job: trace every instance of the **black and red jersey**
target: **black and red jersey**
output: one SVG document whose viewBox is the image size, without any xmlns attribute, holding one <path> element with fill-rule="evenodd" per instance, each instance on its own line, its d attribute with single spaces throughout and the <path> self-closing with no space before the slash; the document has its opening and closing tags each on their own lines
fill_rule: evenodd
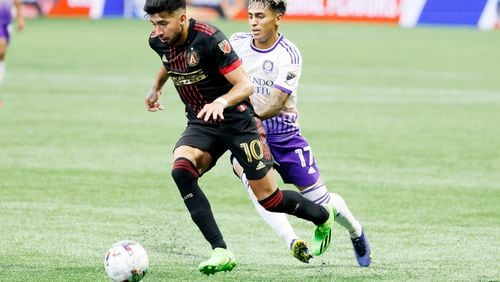
<svg viewBox="0 0 500 282">
<path fill-rule="evenodd" d="M 167 47 L 158 37 L 152 34 L 149 40 L 150 47 L 157 52 L 161 59 L 182 100 L 186 107 L 186 115 L 190 121 L 195 121 L 197 113 L 201 110 L 204 105 L 227 93 L 234 86 L 223 76 L 241 65 L 241 60 L 235 52 L 223 32 L 210 24 L 190 19 L 190 23 L 188 33 L 188 37 L 184 45 Z M 251 106 L 247 99 L 237 106 L 225 109 L 224 116 L 229 117 L 234 114 L 240 113 Z"/>
</svg>

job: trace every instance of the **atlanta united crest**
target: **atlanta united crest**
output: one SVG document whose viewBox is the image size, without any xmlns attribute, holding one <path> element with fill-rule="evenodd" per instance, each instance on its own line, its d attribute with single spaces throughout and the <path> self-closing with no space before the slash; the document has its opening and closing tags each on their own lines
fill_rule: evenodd
<svg viewBox="0 0 500 282">
<path fill-rule="evenodd" d="M 196 51 L 192 50 L 188 55 L 188 65 L 190 66 L 194 66 L 198 65 L 198 64 L 200 60 L 199 54 Z"/>
<path fill-rule="evenodd" d="M 228 54 L 230 53 L 232 49 L 230 44 L 227 39 L 225 39 L 217 44 L 220 49 L 224 54 Z"/>
</svg>

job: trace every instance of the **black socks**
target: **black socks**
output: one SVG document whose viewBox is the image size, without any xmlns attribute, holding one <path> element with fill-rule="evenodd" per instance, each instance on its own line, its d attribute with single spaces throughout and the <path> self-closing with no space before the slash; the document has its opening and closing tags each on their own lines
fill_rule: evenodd
<svg viewBox="0 0 500 282">
<path fill-rule="evenodd" d="M 284 190 L 282 191 L 278 188 L 275 192 L 265 199 L 258 202 L 267 210 L 273 212 L 280 212 L 293 215 L 306 220 L 311 221 L 316 225 L 319 225 L 325 223 L 329 217 L 328 211 L 320 205 L 314 203 L 306 198 L 302 197 L 300 193 L 294 191 Z"/>
<path fill-rule="evenodd" d="M 206 239 L 211 245 L 213 250 L 218 247 L 226 249 L 226 245 L 224 241 L 221 233 L 216 223 L 208 200 L 198 185 L 197 181 L 199 176 L 197 169 L 192 162 L 185 158 L 179 158 L 174 161 L 172 172 L 172 176 L 178 187 L 178 189 L 190 214 L 192 219 L 198 227 Z"/>
</svg>

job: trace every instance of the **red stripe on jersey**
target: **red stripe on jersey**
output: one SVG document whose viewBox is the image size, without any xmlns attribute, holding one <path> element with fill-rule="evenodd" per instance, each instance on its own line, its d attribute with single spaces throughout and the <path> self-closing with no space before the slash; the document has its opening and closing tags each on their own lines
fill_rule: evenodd
<svg viewBox="0 0 500 282">
<path fill-rule="evenodd" d="M 216 30 L 208 25 L 203 23 L 197 22 L 196 21 L 194 28 L 194 30 L 196 30 L 207 34 L 211 36 L 212 35 L 216 32 Z"/>
<path fill-rule="evenodd" d="M 175 62 L 174 60 L 175 56 L 174 51 L 175 53 L 175 48 L 171 47 L 169 49 L 169 61 L 172 66 L 173 69 L 176 69 Z"/>
<path fill-rule="evenodd" d="M 184 51 L 183 56 L 182 54 L 183 62 L 183 71 L 187 71 L 186 72 L 188 71 L 188 67 L 187 60 L 188 62 L 187 55 L 187 47 Z"/>
<path fill-rule="evenodd" d="M 192 105 L 192 99 L 189 95 L 189 91 L 187 91 L 183 86 L 179 86 L 181 87 L 178 87 L 178 91 L 180 96 L 181 96 L 182 101 L 186 104 Z"/>
<path fill-rule="evenodd" d="M 203 97 L 198 87 L 198 85 L 194 84 L 193 85 L 193 93 L 195 94 L 195 98 L 199 103 L 197 104 L 197 108 L 196 112 L 198 115 L 198 113 L 202 108 L 207 103 Z"/>
<path fill-rule="evenodd" d="M 179 58 L 181 56 L 178 56 L 176 48 L 172 47 L 169 50 L 169 61 L 175 71 L 177 71 L 181 70 L 182 64 L 182 63 Z M 178 86 L 177 89 L 178 89 L 178 93 L 183 103 L 190 104 L 190 97 L 188 97 L 182 86 Z"/>
<path fill-rule="evenodd" d="M 188 84 L 185 86 L 181 87 L 184 91 L 184 93 L 189 102 L 188 104 L 190 104 L 195 110 L 196 108 L 197 101 L 195 96 L 192 92 Z M 187 49 L 186 49 L 181 53 L 180 58 L 181 56 L 181 63 L 180 70 L 185 71 L 183 72 L 188 72 L 187 57 Z"/>
<path fill-rule="evenodd" d="M 196 114 L 201 110 L 201 102 L 196 95 L 196 90 L 195 90 L 193 85 L 188 85 L 187 84 L 186 89 L 190 94 L 190 95 L 192 98 L 193 103 L 191 103 L 192 107 Z"/>
<path fill-rule="evenodd" d="M 194 30 L 195 30 L 206 34 L 210 36 L 211 36 L 215 33 L 210 31 L 211 30 L 206 29 L 203 27 L 196 27 L 195 25 Z"/>
<path fill-rule="evenodd" d="M 219 69 L 219 72 L 223 75 L 225 75 L 231 72 L 240 66 L 242 62 L 240 58 L 232 63 L 224 67 Z"/>
<path fill-rule="evenodd" d="M 191 104 L 196 114 L 200 113 L 199 112 L 202 108 L 205 103 L 203 98 L 196 85 L 195 83 L 194 85 L 190 85 L 188 86 L 188 90 L 192 98 L 192 102 L 193 101 Z"/>
</svg>

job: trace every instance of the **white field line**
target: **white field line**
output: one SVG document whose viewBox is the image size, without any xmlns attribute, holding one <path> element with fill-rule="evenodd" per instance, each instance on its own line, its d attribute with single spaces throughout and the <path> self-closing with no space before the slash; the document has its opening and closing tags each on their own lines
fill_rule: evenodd
<svg viewBox="0 0 500 282">
<path fill-rule="evenodd" d="M 413 88 L 362 85 L 358 86 L 346 86 L 319 84 L 311 84 L 307 83 L 299 86 L 299 100 L 307 102 L 320 102 L 324 103 L 333 102 L 372 103 L 372 102 L 385 103 L 413 103 L 417 101 L 432 103 L 459 103 L 472 104 L 495 103 L 500 103 L 500 91 L 475 90 L 447 88 Z"/>
<path fill-rule="evenodd" d="M 400 78 L 408 79 L 408 77 L 417 78 L 440 79 L 446 79 L 469 80 L 482 81 L 489 80 L 498 81 L 498 78 L 493 74 L 474 72 L 463 72 L 449 71 L 433 70 L 415 69 L 379 68 L 375 68 L 337 67 L 315 66 L 309 68 L 305 65 L 302 73 L 306 73 L 309 75 L 348 75 L 368 77 L 377 77 Z"/>
<path fill-rule="evenodd" d="M 314 76 L 326 76 L 345 75 L 367 77 L 371 77 L 402 78 L 406 79 L 410 78 L 426 78 L 434 80 L 439 79 L 449 79 L 483 81 L 487 80 L 494 81 L 498 81 L 497 77 L 483 73 L 471 72 L 438 71 L 434 70 L 402 69 L 387 69 L 379 68 L 375 69 L 359 68 L 341 68 L 318 66 L 311 68 L 304 67 L 303 72 Z M 131 75 L 75 74 L 73 73 L 44 73 L 34 72 L 30 73 L 25 71 L 16 73 L 13 69 L 11 76 L 15 75 L 27 79 L 31 79 L 37 81 L 56 81 L 69 82 L 82 81 L 106 83 L 121 83 L 125 84 L 150 83 L 154 78 L 155 73 L 151 72 L 150 76 L 146 73 L 139 75 L 141 76 Z"/>
<path fill-rule="evenodd" d="M 299 99 L 311 102 L 337 102 L 370 103 L 374 102 L 383 103 L 413 103 L 415 100 L 432 103 L 470 103 L 474 104 L 493 103 L 500 103 L 500 91 L 481 90 L 475 89 L 443 88 L 419 87 L 401 87 L 365 85 L 355 85 L 357 86 L 346 85 L 303 83 L 299 85 Z M 132 85 L 147 86 L 152 84 L 155 75 L 152 73 L 150 78 L 143 76 L 75 74 L 49 73 L 23 73 L 23 79 L 21 83 L 28 80 L 32 83 L 41 83 L 46 82 L 55 87 L 59 84 L 80 82 L 90 84 L 117 85 L 115 86 Z M 461 73 L 450 73 L 447 75 L 461 75 Z M 435 72 L 434 75 L 443 74 L 440 72 Z M 432 75 L 432 73 L 425 72 L 426 75 Z M 12 76 L 17 75 L 13 72 Z M 346 69 L 341 71 L 345 73 Z M 387 71 L 388 74 L 393 72 Z"/>
<path fill-rule="evenodd" d="M 46 82 L 55 83 L 73 83 L 77 82 L 97 84 L 108 84 L 125 85 L 152 84 L 154 79 L 155 74 L 151 72 L 151 76 L 148 78 L 144 76 L 136 76 L 114 75 L 106 75 L 98 74 L 94 75 L 90 74 L 80 74 L 58 73 L 22 73 L 24 74 L 16 73 L 18 74 L 13 73 L 12 75 L 8 75 L 13 77 L 15 76 L 22 77 L 21 84 L 25 81 L 40 83 Z"/>
</svg>

